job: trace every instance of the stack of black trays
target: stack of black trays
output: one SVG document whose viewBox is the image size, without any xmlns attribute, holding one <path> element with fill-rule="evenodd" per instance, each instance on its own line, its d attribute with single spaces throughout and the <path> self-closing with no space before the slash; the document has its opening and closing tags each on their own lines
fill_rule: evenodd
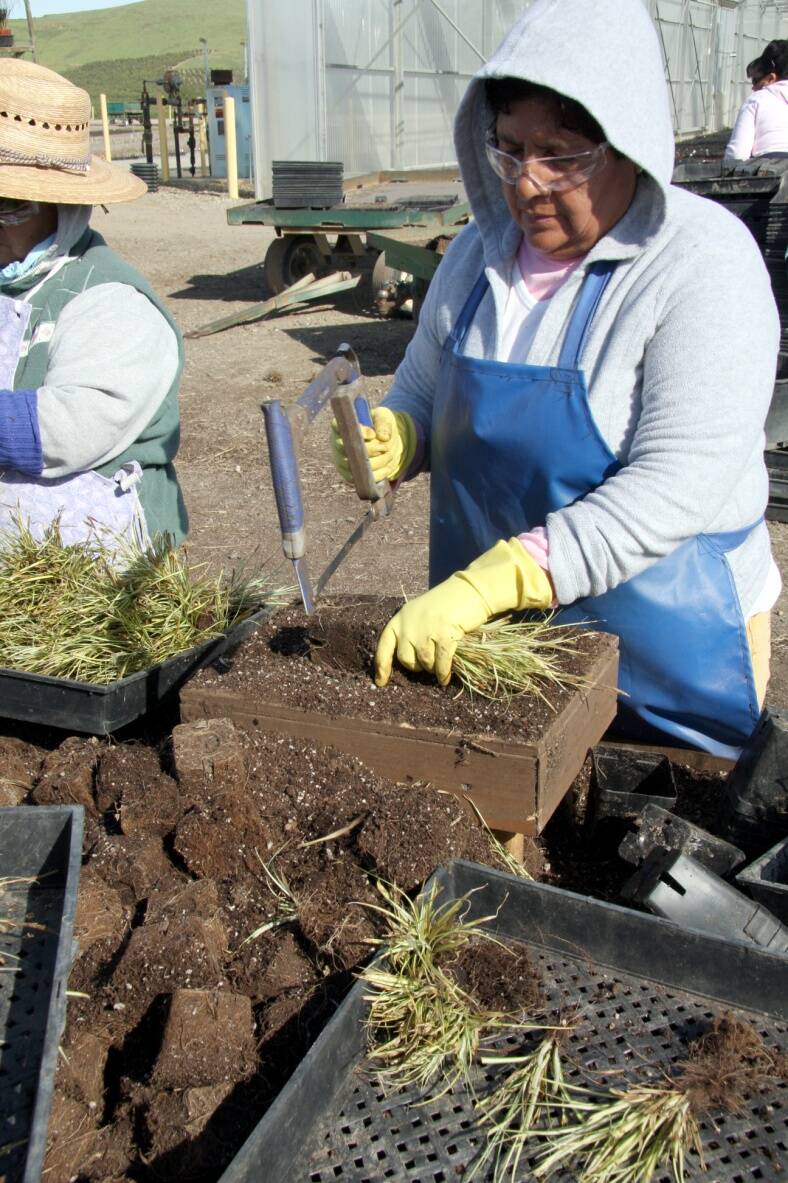
<svg viewBox="0 0 788 1183">
<path fill-rule="evenodd" d="M 788 262 L 785 257 L 788 246 L 788 203 L 777 202 L 767 196 L 743 196 L 738 200 L 729 200 L 724 203 L 731 212 L 737 214 L 748 227 L 759 246 L 769 272 L 772 286 L 780 317 L 781 329 L 781 352 L 788 352 Z"/>
<path fill-rule="evenodd" d="M 273 181 L 273 205 L 278 208 L 304 208 L 325 209 L 340 205 L 343 199 L 343 164 L 335 162 L 293 161 L 273 161 L 272 165 Z"/>
</svg>

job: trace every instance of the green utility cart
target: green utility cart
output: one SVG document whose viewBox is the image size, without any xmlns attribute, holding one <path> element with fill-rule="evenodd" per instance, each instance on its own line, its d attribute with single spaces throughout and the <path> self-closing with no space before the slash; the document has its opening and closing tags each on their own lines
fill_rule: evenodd
<svg viewBox="0 0 788 1183">
<path fill-rule="evenodd" d="M 233 207 L 226 212 L 230 225 L 261 225 L 274 228 L 277 236 L 268 248 L 264 263 L 266 282 L 275 295 L 308 275 L 329 271 L 362 271 L 370 275 L 375 285 L 374 268 L 380 253 L 371 246 L 370 235 L 374 231 L 413 228 L 426 232 L 426 237 L 436 237 L 444 228 L 457 227 L 469 218 L 469 207 L 458 180 L 411 180 L 387 175 L 369 185 L 360 180 L 356 188 L 347 188 L 342 204 L 326 209 L 276 207 L 272 200 L 258 201 Z"/>
</svg>

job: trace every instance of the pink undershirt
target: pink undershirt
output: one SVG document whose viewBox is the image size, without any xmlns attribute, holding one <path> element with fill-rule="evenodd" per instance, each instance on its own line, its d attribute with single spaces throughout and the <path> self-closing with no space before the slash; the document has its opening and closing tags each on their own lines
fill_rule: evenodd
<svg viewBox="0 0 788 1183">
<path fill-rule="evenodd" d="M 555 260 L 537 251 L 523 235 L 517 256 L 517 261 L 521 275 L 531 295 L 539 301 L 550 298 L 582 260 L 583 256 L 567 260 Z M 549 543 L 545 527 L 539 526 L 517 536 L 529 555 L 549 574 Z"/>
</svg>

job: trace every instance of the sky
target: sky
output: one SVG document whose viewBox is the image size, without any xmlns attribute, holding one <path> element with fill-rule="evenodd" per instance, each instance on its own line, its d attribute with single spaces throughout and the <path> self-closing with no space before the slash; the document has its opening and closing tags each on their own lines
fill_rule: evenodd
<svg viewBox="0 0 788 1183">
<path fill-rule="evenodd" d="M 100 9 L 114 7 L 132 2 L 132 0 L 31 0 L 32 13 L 34 17 L 70 12 Z M 13 4 L 12 17 L 17 18 L 24 17 L 24 5 L 22 0 L 18 0 Z"/>
</svg>

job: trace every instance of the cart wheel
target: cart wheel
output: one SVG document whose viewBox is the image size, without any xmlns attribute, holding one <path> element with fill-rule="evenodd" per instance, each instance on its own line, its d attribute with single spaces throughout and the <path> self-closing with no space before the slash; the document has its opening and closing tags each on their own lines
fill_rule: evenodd
<svg viewBox="0 0 788 1183">
<path fill-rule="evenodd" d="M 266 281 L 273 294 L 278 294 L 311 272 L 318 273 L 324 268 L 323 258 L 313 238 L 308 235 L 289 235 L 274 239 L 266 253 L 264 266 Z"/>
<path fill-rule="evenodd" d="M 385 253 L 381 252 L 376 259 L 372 273 L 372 296 L 379 315 L 383 317 L 389 317 L 401 309 L 406 300 L 410 298 L 410 275 L 390 267 L 386 265 Z"/>
</svg>

